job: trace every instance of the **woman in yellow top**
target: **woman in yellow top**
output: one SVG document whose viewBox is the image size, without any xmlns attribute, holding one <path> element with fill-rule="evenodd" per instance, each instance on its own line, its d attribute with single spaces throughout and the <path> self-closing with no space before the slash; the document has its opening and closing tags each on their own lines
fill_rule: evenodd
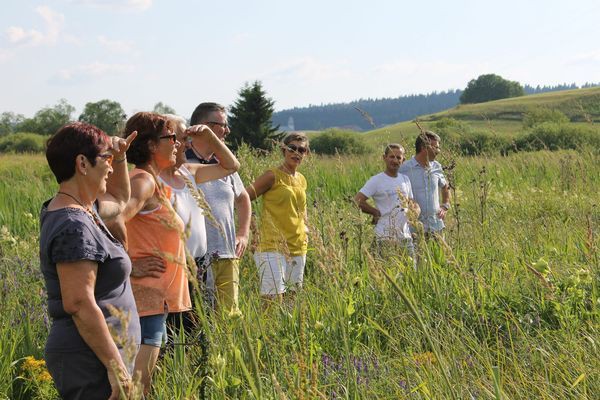
<svg viewBox="0 0 600 400">
<path fill-rule="evenodd" d="M 270 298 L 279 296 L 286 292 L 286 287 L 292 290 L 302 286 L 307 248 L 306 178 L 297 170 L 309 150 L 307 137 L 301 133 L 290 133 L 284 138 L 282 149 L 284 160 L 280 166 L 268 170 L 253 183 L 246 188 L 252 201 L 262 195 L 263 199 L 259 230 L 259 245 L 254 257 L 261 279 L 261 295 Z"/>
</svg>

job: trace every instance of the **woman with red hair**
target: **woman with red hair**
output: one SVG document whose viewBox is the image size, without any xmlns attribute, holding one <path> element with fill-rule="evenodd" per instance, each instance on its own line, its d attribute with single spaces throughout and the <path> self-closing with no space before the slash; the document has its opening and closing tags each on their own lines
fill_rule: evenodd
<svg viewBox="0 0 600 400">
<path fill-rule="evenodd" d="M 62 399 L 119 399 L 120 387 L 126 395 L 131 386 L 131 374 L 135 355 L 140 339 L 140 326 L 129 278 L 131 270 L 131 262 L 123 246 L 106 228 L 102 219 L 116 217 L 123 209 L 131 194 L 125 159 L 125 153 L 136 134 L 132 134 L 128 139 L 110 138 L 97 127 L 79 122 L 64 126 L 47 141 L 46 159 L 59 185 L 56 195 L 43 204 L 40 216 L 40 263 L 47 291 L 49 313 L 52 323 L 45 350 L 46 364 Z M 111 335 L 110 330 L 117 334 L 117 342 Z"/>
</svg>

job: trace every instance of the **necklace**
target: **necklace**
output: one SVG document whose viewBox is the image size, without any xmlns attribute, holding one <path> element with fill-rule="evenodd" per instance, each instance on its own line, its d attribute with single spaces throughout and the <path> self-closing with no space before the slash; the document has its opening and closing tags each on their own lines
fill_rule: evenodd
<svg viewBox="0 0 600 400">
<path fill-rule="evenodd" d="M 61 194 L 67 196 L 71 198 L 79 205 L 91 216 L 93 220 L 98 226 L 102 227 L 102 223 L 101 223 L 98 215 L 91 208 L 87 207 L 79 200 L 74 196 L 68 193 L 60 191 L 58 191 L 57 194 Z"/>
<path fill-rule="evenodd" d="M 91 217 L 93 221 L 100 230 L 106 235 L 107 235 L 109 239 L 115 243 L 121 244 L 120 243 L 105 226 L 99 217 L 93 209 L 87 207 L 80 201 L 74 196 L 66 192 L 58 191 L 57 194 L 61 194 L 69 197 L 73 199 L 76 203 L 82 207 L 87 214 Z"/>
<path fill-rule="evenodd" d="M 60 191 L 58 191 L 57 194 L 61 194 L 67 196 L 71 198 L 79 205 L 87 211 L 90 212 L 90 209 L 87 207 L 80 201 L 74 196 L 68 193 Z"/>
</svg>

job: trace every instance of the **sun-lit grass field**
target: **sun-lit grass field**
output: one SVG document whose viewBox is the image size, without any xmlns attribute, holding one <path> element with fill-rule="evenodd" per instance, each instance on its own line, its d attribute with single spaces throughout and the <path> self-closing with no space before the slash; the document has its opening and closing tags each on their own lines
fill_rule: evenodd
<svg viewBox="0 0 600 400">
<path fill-rule="evenodd" d="M 249 251 L 243 259 L 241 269 L 241 317 L 215 314 L 199 310 L 209 353 L 204 355 L 194 338 L 187 338 L 189 346 L 177 345 L 160 360 L 151 399 L 196 399 L 204 389 L 207 399 L 596 399 L 600 391 L 600 268 L 598 254 L 600 226 L 600 159 L 597 150 L 519 153 L 508 156 L 463 158 L 443 153 L 443 165 L 457 164 L 449 173 L 454 189 L 446 236 L 448 247 L 420 243 L 417 272 L 396 260 L 375 260 L 368 251 L 374 235 L 368 220 L 349 201 L 368 178 L 382 169 L 380 154 L 355 157 L 309 157 L 301 169 L 308 182 L 310 241 L 304 290 L 294 298 L 263 312 L 259 299 L 257 273 Z M 57 187 L 42 155 L 0 156 L 0 398 L 51 398 L 55 395 L 41 360 L 48 328 L 38 256 L 38 213 L 42 201 L 52 196 Z M 259 159 L 246 150 L 240 155 L 242 180 L 246 183 L 278 161 L 278 153 Z"/>
</svg>

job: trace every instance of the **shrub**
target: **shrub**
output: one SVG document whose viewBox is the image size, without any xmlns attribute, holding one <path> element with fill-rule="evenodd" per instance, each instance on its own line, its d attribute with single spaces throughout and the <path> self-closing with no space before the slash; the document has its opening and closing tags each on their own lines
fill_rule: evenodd
<svg viewBox="0 0 600 400">
<path fill-rule="evenodd" d="M 443 118 L 430 125 L 430 128 L 440 136 L 444 147 L 463 155 L 471 156 L 489 154 L 504 154 L 511 141 L 511 137 L 499 136 L 493 133 L 481 132 L 474 132 L 470 126 L 462 121 L 451 118 Z"/>
<path fill-rule="evenodd" d="M 569 122 L 569 119 L 565 114 L 559 110 L 546 108 L 536 108 L 526 112 L 523 116 L 523 128 L 530 128 L 542 123 L 548 122 L 559 123 L 557 124 Z"/>
<path fill-rule="evenodd" d="M 336 154 L 364 154 L 368 152 L 367 148 L 357 136 L 357 133 L 335 129 L 329 129 L 310 140 L 310 145 L 311 151 L 321 154 L 333 155 Z"/>
<path fill-rule="evenodd" d="M 0 138 L 0 153 L 25 153 L 29 152 L 33 153 L 38 152 L 43 152 L 45 148 L 46 137 L 33 133 L 25 133 L 21 132 L 19 133 L 10 134 Z"/>
<path fill-rule="evenodd" d="M 596 148 L 600 148 L 600 135 L 590 127 L 580 126 L 549 122 L 544 122 L 533 127 L 529 133 L 519 138 L 515 142 L 516 151 L 532 151 L 545 149 L 549 150 L 570 149 L 576 149 L 589 146 Z"/>
<path fill-rule="evenodd" d="M 455 151 L 460 151 L 460 144 L 463 136 L 471 134 L 472 132 L 471 128 L 465 122 L 452 118 L 445 117 L 431 124 L 429 129 L 433 131 L 439 135 L 442 141 L 442 145 L 447 148 L 451 149 Z"/>
<path fill-rule="evenodd" d="M 459 149 L 460 154 L 469 156 L 482 155 L 502 154 L 505 155 L 512 142 L 512 138 L 505 136 L 500 136 L 492 133 L 478 132 L 479 133 L 467 134 L 460 138 Z"/>
</svg>

